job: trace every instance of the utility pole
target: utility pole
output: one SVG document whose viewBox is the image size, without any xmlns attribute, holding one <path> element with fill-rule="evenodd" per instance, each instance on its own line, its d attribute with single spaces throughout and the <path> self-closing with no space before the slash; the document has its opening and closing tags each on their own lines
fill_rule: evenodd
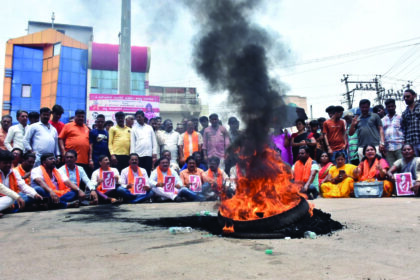
<svg viewBox="0 0 420 280">
<path fill-rule="evenodd" d="M 345 74 L 343 75 L 344 79 L 341 79 L 341 82 L 345 82 L 346 90 L 345 96 L 346 95 L 348 109 L 351 109 L 352 107 L 352 101 L 350 97 L 350 93 L 348 83 L 348 79 L 349 75 L 347 74 Z"/>
<path fill-rule="evenodd" d="M 373 91 L 377 94 L 375 99 L 378 104 L 381 104 L 382 100 L 382 95 L 385 90 L 382 86 L 380 81 L 381 75 L 376 75 L 372 80 L 362 81 L 355 81 L 349 80 L 349 75 L 344 73 L 343 77 L 345 77 L 340 81 L 345 83 L 346 89 L 346 93 L 344 93 L 345 101 L 342 101 L 342 103 L 347 103 L 349 110 L 353 107 L 354 96 L 356 91 Z M 350 84 L 355 84 L 355 87 L 352 89 L 348 88 Z"/>
<path fill-rule="evenodd" d="M 131 0 L 122 0 L 121 19 L 121 26 L 119 51 L 118 74 L 118 94 L 131 94 Z"/>
</svg>

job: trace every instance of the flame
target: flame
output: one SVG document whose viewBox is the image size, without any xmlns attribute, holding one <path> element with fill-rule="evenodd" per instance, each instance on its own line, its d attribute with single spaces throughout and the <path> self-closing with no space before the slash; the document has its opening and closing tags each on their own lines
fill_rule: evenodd
<svg viewBox="0 0 420 280">
<path fill-rule="evenodd" d="M 232 198 L 223 200 L 219 209 L 222 216 L 238 221 L 246 221 L 259 219 L 279 214 L 295 207 L 300 202 L 302 197 L 306 199 L 306 195 L 299 192 L 302 186 L 291 182 L 292 176 L 290 168 L 282 162 L 277 153 L 273 150 L 268 148 L 259 155 L 254 155 L 248 159 L 241 158 L 245 163 L 245 176 L 238 176 L 237 183 L 236 193 Z M 311 203 L 309 212 L 312 214 L 313 205 Z"/>
<path fill-rule="evenodd" d="M 230 234 L 234 232 L 234 228 L 233 224 L 232 226 L 229 226 L 225 225 L 223 229 L 223 233 L 226 234 Z"/>
</svg>

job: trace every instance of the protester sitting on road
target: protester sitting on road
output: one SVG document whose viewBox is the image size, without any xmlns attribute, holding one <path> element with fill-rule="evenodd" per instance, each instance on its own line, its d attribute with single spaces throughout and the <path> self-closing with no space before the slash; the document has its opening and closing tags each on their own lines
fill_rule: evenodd
<svg viewBox="0 0 420 280">
<path fill-rule="evenodd" d="M 33 168 L 35 163 L 36 155 L 33 153 L 28 152 L 23 155 L 21 164 L 14 169 L 17 171 L 18 171 L 22 178 L 23 179 L 24 179 L 27 185 L 31 185 L 31 171 Z"/>
<path fill-rule="evenodd" d="M 149 201 L 152 197 L 154 193 L 151 189 L 149 181 L 149 178 L 145 169 L 139 167 L 138 163 L 139 161 L 139 156 L 135 153 L 131 153 L 129 156 L 129 166 L 122 170 L 120 182 L 122 188 L 118 188 L 118 192 L 125 202 L 132 203 L 139 203 Z M 144 179 L 144 183 L 143 190 L 140 190 L 141 194 L 136 191 L 136 178 L 143 177 Z"/>
<path fill-rule="evenodd" d="M 177 197 L 183 186 L 182 182 L 176 171 L 170 168 L 169 167 L 169 159 L 166 157 L 162 157 L 157 161 L 158 165 L 156 169 L 152 171 L 149 181 L 156 198 L 163 200 L 172 200 L 181 201 L 181 198 Z M 164 178 L 168 177 L 168 179 Z"/>
<path fill-rule="evenodd" d="M 77 152 L 71 149 L 66 152 L 64 156 L 65 164 L 58 169 L 60 173 L 67 176 L 70 180 L 74 184 L 79 188 L 82 188 L 85 192 L 89 192 L 90 196 L 91 204 L 98 204 L 98 199 L 97 194 L 95 190 L 95 185 L 91 181 L 85 171 L 83 167 L 76 165 L 77 157 Z M 83 198 L 82 203 L 90 203 L 87 201 L 83 202 L 84 200 Z"/>
<path fill-rule="evenodd" d="M 61 174 L 56 168 L 56 158 L 53 153 L 46 153 L 41 156 L 41 165 L 31 170 L 31 174 L 32 186 L 42 197 L 51 199 L 52 205 L 50 206 L 62 208 L 70 208 L 79 206 L 79 199 L 83 200 L 85 197 L 85 193 L 81 190 L 73 183 L 70 180 L 65 174 Z"/>
<path fill-rule="evenodd" d="M 313 199 L 317 198 L 319 192 L 318 175 L 319 167 L 315 160 L 313 160 L 309 155 L 309 148 L 306 146 L 300 147 L 299 152 L 299 160 L 293 165 L 292 169 L 294 180 L 297 184 L 302 184 L 301 192 L 307 194 L 309 199 Z"/>
<path fill-rule="evenodd" d="M 7 209 L 12 206 L 13 208 L 6 212 L 15 212 L 22 209 L 31 202 L 32 204 L 36 200 L 40 201 L 42 198 L 33 188 L 27 185 L 20 175 L 16 170 L 11 169 L 13 156 L 12 153 L 6 150 L 0 150 L 0 211 L 3 211 Z M 12 205 L 15 203 L 14 207 Z"/>
<path fill-rule="evenodd" d="M 354 172 L 354 176 L 363 182 L 383 181 L 383 196 L 387 197 L 391 196 L 393 189 L 393 183 L 386 179 L 389 166 L 385 159 L 384 159 L 379 155 L 377 153 L 375 146 L 371 145 L 366 145 L 363 149 L 363 153 L 364 157 L 361 162 L 357 168 Z"/>
<path fill-rule="evenodd" d="M 101 167 L 93 172 L 91 180 L 92 184 L 96 187 L 96 191 L 98 196 L 99 203 L 114 203 L 118 202 L 119 195 L 117 191 L 120 187 L 118 186 L 119 182 L 119 171 L 115 168 L 111 168 L 110 165 L 111 165 L 108 156 L 104 155 L 102 155 L 98 158 L 100 166 Z M 103 172 L 112 172 L 111 176 L 106 178 L 108 181 L 104 181 Z"/>
<path fill-rule="evenodd" d="M 317 160 L 319 164 L 320 169 L 319 171 L 318 178 L 319 186 L 324 182 L 327 177 L 330 170 L 334 165 L 330 160 L 329 156 L 327 152 L 322 152 Z"/>
<path fill-rule="evenodd" d="M 215 195 L 211 198 L 213 199 L 217 199 L 227 191 L 226 187 L 226 183 L 228 183 L 229 179 L 228 175 L 222 170 L 219 167 L 220 160 L 216 157 L 211 157 L 209 160 L 209 168 L 204 174 L 204 181 L 210 184 L 211 188 Z"/>
<path fill-rule="evenodd" d="M 353 173 L 357 166 L 350 164 L 346 164 L 346 158 L 344 153 L 338 152 L 336 155 L 336 165 L 330 169 L 327 177 L 321 185 L 320 183 L 320 189 L 321 195 L 325 198 L 340 198 L 349 197 L 353 192 L 354 187 L 353 186 L 354 180 Z"/>
<path fill-rule="evenodd" d="M 402 158 L 394 162 L 393 166 L 389 169 L 388 174 L 389 178 L 395 179 L 393 174 L 402 173 L 411 173 L 412 179 L 412 189 L 416 195 L 419 195 L 420 181 L 420 157 L 415 157 L 415 152 L 414 148 L 412 144 L 404 144 L 402 148 Z"/>
<path fill-rule="evenodd" d="M 194 201 L 205 200 L 206 196 L 209 192 L 210 186 L 208 183 L 205 183 L 207 179 L 205 177 L 205 172 L 201 169 L 197 167 L 196 161 L 194 157 L 191 156 L 186 159 L 187 169 L 181 171 L 180 176 L 184 186 L 189 191 L 184 193 L 189 200 Z M 192 179 L 197 180 L 192 183 Z M 195 188 L 198 187 L 198 189 Z"/>
</svg>

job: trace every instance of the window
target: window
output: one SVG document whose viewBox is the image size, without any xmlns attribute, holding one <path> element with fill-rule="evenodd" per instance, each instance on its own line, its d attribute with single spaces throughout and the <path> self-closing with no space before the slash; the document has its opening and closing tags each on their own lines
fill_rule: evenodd
<svg viewBox="0 0 420 280">
<path fill-rule="evenodd" d="M 25 84 L 27 85 L 22 85 L 22 88 L 21 97 L 26 98 L 30 98 L 31 96 L 31 85 L 29 85 Z"/>
<path fill-rule="evenodd" d="M 60 55 L 61 48 L 61 44 L 59 42 L 58 44 L 54 44 L 53 52 L 53 56 Z"/>
</svg>

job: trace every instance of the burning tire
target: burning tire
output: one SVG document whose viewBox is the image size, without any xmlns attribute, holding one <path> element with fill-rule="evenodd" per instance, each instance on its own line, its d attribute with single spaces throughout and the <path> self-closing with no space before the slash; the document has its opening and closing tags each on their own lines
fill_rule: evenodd
<svg viewBox="0 0 420 280">
<path fill-rule="evenodd" d="M 220 212 L 218 214 L 218 221 L 221 226 L 227 226 L 229 227 L 233 225 L 235 233 L 256 233 L 263 232 L 268 233 L 272 231 L 280 229 L 296 222 L 305 217 L 309 216 L 309 205 L 305 198 L 301 198 L 299 204 L 295 207 L 277 215 L 272 216 L 255 220 L 243 221 L 232 220 L 232 219 L 222 216 Z"/>
</svg>

